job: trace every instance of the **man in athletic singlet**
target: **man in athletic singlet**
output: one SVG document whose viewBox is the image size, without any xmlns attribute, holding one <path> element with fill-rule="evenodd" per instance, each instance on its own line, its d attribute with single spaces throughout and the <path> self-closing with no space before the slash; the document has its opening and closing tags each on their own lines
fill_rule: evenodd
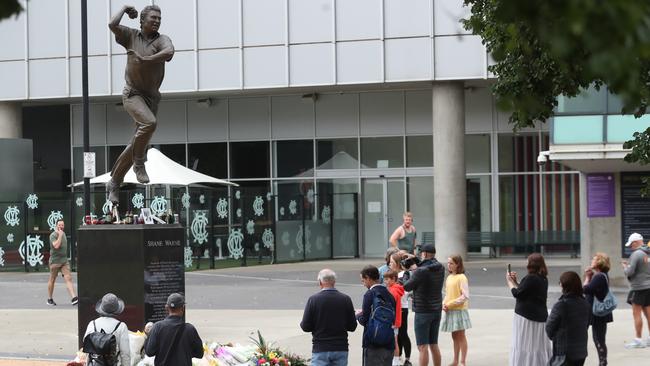
<svg viewBox="0 0 650 366">
<path fill-rule="evenodd" d="M 415 254 L 416 244 L 416 237 L 417 235 L 416 228 L 412 225 L 413 219 L 411 212 L 406 211 L 403 215 L 403 224 L 398 227 L 393 233 L 390 238 L 390 242 L 391 246 L 399 248 L 401 250 L 405 250 L 409 253 Z"/>
</svg>

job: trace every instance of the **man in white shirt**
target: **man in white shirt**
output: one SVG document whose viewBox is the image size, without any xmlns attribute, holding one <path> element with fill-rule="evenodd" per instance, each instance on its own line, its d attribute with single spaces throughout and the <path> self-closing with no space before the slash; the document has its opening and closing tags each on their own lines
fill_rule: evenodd
<svg viewBox="0 0 650 366">
<path fill-rule="evenodd" d="M 128 328 L 126 324 L 114 318 L 123 312 L 124 308 L 124 302 L 113 293 L 108 293 L 95 305 L 96 312 L 101 316 L 88 324 L 84 337 L 96 331 L 99 332 L 103 331 L 107 334 L 113 333 L 115 335 L 119 365 L 124 366 L 131 366 Z"/>
</svg>

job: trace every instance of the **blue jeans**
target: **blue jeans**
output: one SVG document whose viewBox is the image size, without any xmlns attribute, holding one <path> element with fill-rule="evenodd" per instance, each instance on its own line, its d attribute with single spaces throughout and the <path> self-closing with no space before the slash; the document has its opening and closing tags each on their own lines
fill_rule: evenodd
<svg viewBox="0 0 650 366">
<path fill-rule="evenodd" d="M 335 351 L 333 352 L 324 352 L 312 353 L 311 366 L 348 366 L 348 351 Z"/>
</svg>

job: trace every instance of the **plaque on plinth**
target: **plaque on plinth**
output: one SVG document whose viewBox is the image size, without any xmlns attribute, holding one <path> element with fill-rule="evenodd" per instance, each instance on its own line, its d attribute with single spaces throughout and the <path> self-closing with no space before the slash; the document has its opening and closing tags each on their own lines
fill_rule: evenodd
<svg viewBox="0 0 650 366">
<path fill-rule="evenodd" d="M 95 310 L 96 303 L 107 293 L 113 293 L 125 301 L 125 310 L 118 318 L 126 323 L 130 330 L 143 330 L 146 323 L 162 320 L 166 316 L 165 307 L 167 297 L 174 292 L 185 293 L 184 270 L 184 228 L 178 224 L 172 225 L 89 225 L 80 227 L 78 231 L 77 261 L 78 291 L 79 296 L 78 313 L 79 344 L 81 344 L 88 323 L 99 316 Z"/>
</svg>

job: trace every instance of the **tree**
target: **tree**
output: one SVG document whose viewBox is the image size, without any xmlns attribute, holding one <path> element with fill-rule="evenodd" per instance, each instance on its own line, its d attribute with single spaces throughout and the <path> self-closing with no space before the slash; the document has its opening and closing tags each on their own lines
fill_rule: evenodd
<svg viewBox="0 0 650 366">
<path fill-rule="evenodd" d="M 530 127 L 551 117 L 559 95 L 573 97 L 590 86 L 600 87 L 606 85 L 611 92 L 621 97 L 623 104 L 622 114 L 634 113 L 638 117 L 645 114 L 650 96 L 650 2 L 633 0 L 464 0 L 464 4 L 471 7 L 471 17 L 463 21 L 465 28 L 480 36 L 496 63 L 488 68 L 497 77 L 493 90 L 498 107 L 511 113 L 509 121 L 515 129 Z M 633 149 L 624 159 L 629 162 L 650 163 L 650 128 L 634 134 L 634 139 L 625 143 L 624 147 Z"/>
<path fill-rule="evenodd" d="M 17 16 L 19 13 L 23 11 L 23 8 L 19 1 L 20 0 L 0 0 L 0 20 L 7 18 L 13 15 Z"/>
</svg>

